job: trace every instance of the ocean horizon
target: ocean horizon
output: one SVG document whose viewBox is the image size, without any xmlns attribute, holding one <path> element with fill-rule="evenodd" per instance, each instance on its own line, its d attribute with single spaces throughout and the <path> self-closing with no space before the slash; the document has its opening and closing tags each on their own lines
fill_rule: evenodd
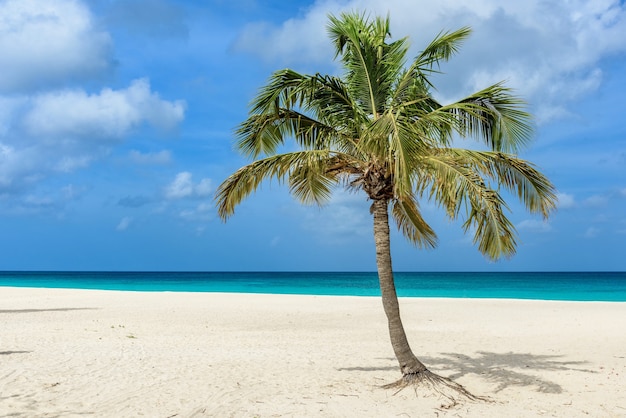
<svg viewBox="0 0 626 418">
<path fill-rule="evenodd" d="M 377 272 L 233 272 L 93 271 L 1 271 L 0 276 L 0 287 L 66 288 L 129 291 L 258 293 L 351 296 L 380 296 Z M 394 272 L 398 297 L 487 298 L 626 302 L 626 272 Z"/>
</svg>

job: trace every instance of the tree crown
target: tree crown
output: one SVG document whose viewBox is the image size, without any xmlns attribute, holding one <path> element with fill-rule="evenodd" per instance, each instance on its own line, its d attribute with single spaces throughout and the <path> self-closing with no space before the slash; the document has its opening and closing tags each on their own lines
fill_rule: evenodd
<svg viewBox="0 0 626 418">
<path fill-rule="evenodd" d="M 291 193 L 302 202 L 322 204 L 330 198 L 332 189 L 337 184 L 364 191 L 371 200 L 386 200 L 391 206 L 391 213 L 399 228 L 412 243 L 425 247 L 436 246 L 436 234 L 421 216 L 418 201 L 423 198 L 437 202 L 453 220 L 462 215 L 464 230 L 473 232 L 480 251 L 490 258 L 512 255 L 516 250 L 515 228 L 506 216 L 507 206 L 501 194 L 502 188 L 516 195 L 529 211 L 547 216 L 555 207 L 556 199 L 553 185 L 534 166 L 514 155 L 532 138 L 531 116 L 524 110 L 525 103 L 502 83 L 497 83 L 454 103 L 442 105 L 432 96 L 429 76 L 454 54 L 472 31 L 467 27 L 451 32 L 442 32 L 411 62 L 407 61 L 408 38 L 390 41 L 390 18 L 370 17 L 357 13 L 344 13 L 339 16 L 329 16 L 328 32 L 345 72 L 342 77 L 316 74 L 306 75 L 287 69 L 276 71 L 252 102 L 249 117 L 237 128 L 237 148 L 255 161 L 238 170 L 219 186 L 216 197 L 219 215 L 225 219 L 234 213 L 234 208 L 266 179 L 274 178 L 289 183 Z M 489 151 L 477 151 L 451 147 L 454 137 L 471 137 L 485 144 Z M 279 147 L 292 138 L 302 150 L 278 154 Z"/>
</svg>

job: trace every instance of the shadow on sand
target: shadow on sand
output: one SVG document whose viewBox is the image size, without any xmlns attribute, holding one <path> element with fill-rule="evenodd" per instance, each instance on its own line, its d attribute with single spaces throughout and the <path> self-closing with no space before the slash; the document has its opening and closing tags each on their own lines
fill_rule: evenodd
<svg viewBox="0 0 626 418">
<path fill-rule="evenodd" d="M 433 372 L 440 373 L 453 380 L 469 374 L 475 374 L 486 380 L 497 384 L 494 393 L 499 392 L 509 387 L 531 387 L 535 385 L 537 392 L 558 394 L 563 392 L 562 387 L 556 383 L 535 375 L 532 371 L 572 371 L 590 373 L 596 372 L 581 367 L 589 362 L 581 361 L 563 361 L 558 359 L 563 356 L 551 355 L 535 355 L 528 353 L 506 353 L 478 352 L 475 357 L 457 353 L 441 353 L 441 357 L 418 357 Z M 337 370 L 350 371 L 376 371 L 399 370 L 396 365 L 381 367 L 360 367 L 340 368 Z M 388 359 L 395 362 L 395 359 Z"/>
<path fill-rule="evenodd" d="M 0 310 L 0 314 L 12 314 L 27 313 L 50 312 L 63 312 L 81 310 L 97 310 L 100 308 L 48 308 L 46 309 L 28 309 Z"/>
</svg>

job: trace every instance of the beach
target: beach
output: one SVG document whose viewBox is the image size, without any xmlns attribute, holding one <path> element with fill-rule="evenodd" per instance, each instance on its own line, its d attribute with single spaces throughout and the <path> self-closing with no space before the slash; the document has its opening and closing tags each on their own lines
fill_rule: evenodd
<svg viewBox="0 0 626 418">
<path fill-rule="evenodd" d="M 485 299 L 400 298 L 403 321 L 414 352 L 432 371 L 453 379 L 477 395 L 488 397 L 490 402 L 453 401 L 409 388 L 398 393 L 380 388 L 400 377 L 389 339 L 381 301 L 376 297 L 322 296 L 221 293 L 141 292 L 0 287 L 0 417 L 306 417 L 538 417 L 626 417 L 626 302 L 581 302 Z"/>
</svg>

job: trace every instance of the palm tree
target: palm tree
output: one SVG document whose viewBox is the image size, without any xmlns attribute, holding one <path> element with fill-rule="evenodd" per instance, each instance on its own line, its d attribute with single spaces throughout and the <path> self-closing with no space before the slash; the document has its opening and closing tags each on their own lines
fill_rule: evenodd
<svg viewBox="0 0 626 418">
<path fill-rule="evenodd" d="M 377 266 L 384 310 L 387 316 L 391 342 L 403 377 L 391 386 L 426 384 L 436 388 L 451 388 L 471 397 L 462 387 L 429 371 L 412 352 L 402 324 L 392 270 L 390 247 L 389 213 L 404 236 L 419 248 L 431 248 L 437 245 L 437 235 L 422 216 L 418 202 L 422 199 L 437 203 L 451 220 L 462 218 L 464 231 L 472 233 L 479 250 L 490 259 L 514 255 L 516 247 L 516 230 L 505 214 L 508 208 L 501 192 L 516 195 L 529 211 L 547 216 L 556 205 L 555 188 L 533 165 L 517 157 L 517 153 L 532 137 L 531 116 L 523 110 L 525 103 L 500 82 L 454 103 L 442 106 L 431 94 L 433 87 L 428 77 L 438 71 L 440 63 L 449 59 L 471 32 L 467 27 L 451 32 L 441 32 L 412 62 L 407 63 L 408 39 L 404 38 L 390 42 L 390 18 L 370 17 L 357 13 L 345 13 L 337 17 L 329 15 L 328 31 L 345 72 L 342 77 L 321 74 L 307 75 L 288 69 L 275 72 L 253 101 L 249 116 L 237 129 L 237 149 L 255 161 L 236 171 L 221 184 L 216 193 L 218 212 L 223 221 L 234 213 L 235 207 L 264 181 L 272 178 L 288 182 L 290 191 L 300 202 L 322 205 L 328 201 L 335 186 L 364 192 L 371 201 Z M 454 139 L 473 137 L 482 143 L 481 151 L 453 147 Z M 280 153 L 279 148 L 289 139 L 294 140 L 300 150 Z"/>
</svg>

